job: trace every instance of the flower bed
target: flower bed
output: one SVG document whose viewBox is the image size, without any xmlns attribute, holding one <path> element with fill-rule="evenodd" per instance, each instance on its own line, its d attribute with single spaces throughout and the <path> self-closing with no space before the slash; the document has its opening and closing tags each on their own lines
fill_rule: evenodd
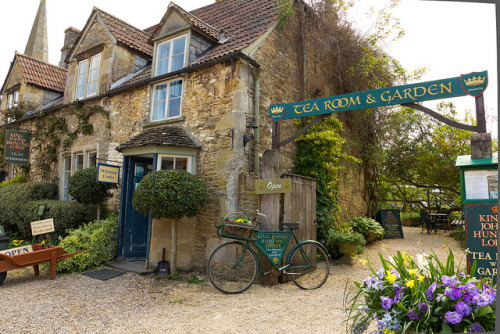
<svg viewBox="0 0 500 334">
<path fill-rule="evenodd" d="M 372 320 L 377 322 L 377 334 L 418 333 L 446 333 L 494 331 L 495 327 L 496 293 L 496 285 L 490 287 L 488 279 L 480 281 L 474 278 L 475 262 L 471 269 L 471 276 L 456 269 L 453 254 L 449 249 L 446 262 L 441 263 L 436 255 L 418 254 L 415 261 L 405 253 L 397 252 L 397 255 L 386 260 L 379 254 L 382 263 L 378 272 L 370 265 L 373 274 L 361 282 L 355 282 L 356 288 L 345 295 L 345 310 L 348 314 L 348 325 L 352 333 L 364 333 Z"/>
</svg>

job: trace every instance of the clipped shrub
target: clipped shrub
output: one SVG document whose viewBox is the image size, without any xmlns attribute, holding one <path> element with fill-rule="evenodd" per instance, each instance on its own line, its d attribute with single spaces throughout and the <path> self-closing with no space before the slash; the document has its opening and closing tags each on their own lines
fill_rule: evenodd
<svg viewBox="0 0 500 334">
<path fill-rule="evenodd" d="M 54 240 L 61 236 L 63 237 L 67 235 L 66 230 L 77 228 L 83 223 L 92 221 L 95 217 L 97 208 L 93 205 L 87 205 L 72 201 L 44 200 L 26 202 L 21 209 L 16 212 L 17 216 L 14 221 L 17 234 L 26 238 L 31 238 L 31 222 L 41 219 L 46 219 L 53 218 L 55 231 L 51 235 Z M 47 204 L 43 217 L 36 216 L 36 211 L 38 204 Z"/>
<path fill-rule="evenodd" d="M 365 217 L 354 217 L 349 220 L 350 224 L 355 232 L 359 233 L 363 235 L 365 239 L 368 239 L 369 234 L 373 235 L 374 240 L 378 240 L 383 238 L 385 233 L 384 229 L 378 222 L 371 218 Z"/>
<path fill-rule="evenodd" d="M 350 244 L 365 245 L 366 243 L 365 239 L 362 234 L 356 232 L 351 234 L 348 234 L 341 231 L 335 230 L 331 230 L 329 231 L 328 240 L 328 244 Z"/>
<path fill-rule="evenodd" d="M 57 262 L 57 270 L 60 272 L 72 272 L 76 271 L 81 272 L 91 267 L 93 267 L 110 260 L 115 257 L 117 245 L 118 225 L 118 216 L 113 216 L 106 219 L 92 222 L 83 225 L 77 229 L 70 230 L 68 236 L 59 239 L 59 245 L 69 253 L 90 250 L 90 253 L 79 254 L 67 259 Z"/>
<path fill-rule="evenodd" d="M 68 192 L 71 196 L 74 199 L 78 202 L 85 204 L 96 204 L 98 209 L 97 214 L 97 219 L 100 220 L 100 211 L 101 203 L 113 196 L 109 191 L 118 187 L 116 184 L 97 182 L 97 167 L 91 167 L 76 172 L 70 177 L 69 181 Z"/>
</svg>

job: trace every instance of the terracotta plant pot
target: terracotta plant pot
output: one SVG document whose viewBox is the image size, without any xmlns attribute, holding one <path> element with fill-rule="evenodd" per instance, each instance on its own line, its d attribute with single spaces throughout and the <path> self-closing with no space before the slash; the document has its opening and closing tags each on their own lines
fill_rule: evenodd
<svg viewBox="0 0 500 334">
<path fill-rule="evenodd" d="M 367 243 L 372 243 L 374 241 L 374 237 L 372 233 L 369 233 L 367 237 Z"/>
</svg>

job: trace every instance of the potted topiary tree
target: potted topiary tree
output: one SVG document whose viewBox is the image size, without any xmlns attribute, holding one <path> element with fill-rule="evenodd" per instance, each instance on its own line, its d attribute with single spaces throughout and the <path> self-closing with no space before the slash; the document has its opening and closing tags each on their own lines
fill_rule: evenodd
<svg viewBox="0 0 500 334">
<path fill-rule="evenodd" d="M 173 277 L 177 274 L 176 266 L 177 244 L 177 223 L 181 218 L 185 216 L 189 217 L 198 215 L 200 207 L 204 205 L 207 199 L 204 181 L 199 177 L 182 170 L 162 170 L 149 173 L 141 180 L 134 193 L 132 203 L 135 209 L 141 213 L 146 215 L 151 213 L 152 218 L 160 219 L 162 218 L 175 219 L 172 223 L 172 234 L 171 267 Z"/>
<path fill-rule="evenodd" d="M 68 192 L 70 196 L 78 202 L 85 204 L 92 204 L 97 205 L 97 220 L 100 220 L 101 216 L 101 203 L 113 196 L 109 191 L 118 187 L 116 184 L 109 183 L 97 182 L 97 167 L 90 167 L 76 172 L 69 178 Z"/>
</svg>

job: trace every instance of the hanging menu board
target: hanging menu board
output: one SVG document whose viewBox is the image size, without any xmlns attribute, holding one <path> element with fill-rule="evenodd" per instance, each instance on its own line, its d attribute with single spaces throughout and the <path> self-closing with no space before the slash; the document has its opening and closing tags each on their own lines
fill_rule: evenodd
<svg viewBox="0 0 500 334">
<path fill-rule="evenodd" d="M 400 210 L 398 209 L 396 210 L 379 210 L 377 216 L 379 223 L 381 223 L 386 233 L 384 238 L 404 238 L 401 221 L 400 214 Z"/>
<path fill-rule="evenodd" d="M 488 199 L 494 199 L 498 198 L 498 170 L 471 170 L 469 171 L 464 171 L 465 193 L 467 200 Z"/>
</svg>

